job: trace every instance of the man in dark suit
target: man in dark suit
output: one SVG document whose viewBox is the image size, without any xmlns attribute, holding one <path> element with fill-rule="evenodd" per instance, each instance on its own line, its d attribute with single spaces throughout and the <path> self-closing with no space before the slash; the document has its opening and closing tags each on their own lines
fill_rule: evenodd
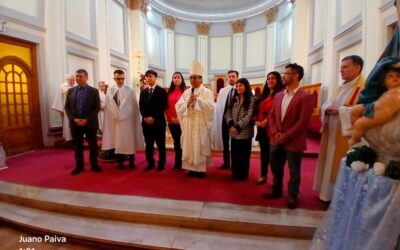
<svg viewBox="0 0 400 250">
<path fill-rule="evenodd" d="M 98 121 L 98 113 L 100 109 L 100 101 L 98 89 L 92 87 L 87 84 L 88 76 L 87 70 L 82 69 L 76 70 L 76 81 L 78 85 L 68 90 L 65 106 L 65 111 L 68 117 L 72 136 L 75 147 L 75 154 L 76 168 L 70 173 L 75 176 L 84 170 L 84 159 L 83 152 L 84 134 L 89 142 L 91 170 L 95 172 L 101 172 L 101 168 L 98 166 L 97 157 L 98 150 L 97 145 L 97 131 L 99 126 Z"/>
<path fill-rule="evenodd" d="M 140 94 L 139 106 L 142 117 L 142 127 L 146 145 L 145 147 L 146 159 L 148 163 L 147 167 L 144 169 L 147 171 L 151 170 L 155 167 L 154 152 L 154 142 L 156 142 L 159 155 L 157 170 L 160 171 L 164 170 L 166 161 L 166 151 L 165 142 L 166 122 L 164 112 L 168 105 L 166 90 L 156 85 L 157 77 L 157 73 L 153 70 L 148 70 L 145 74 L 147 87 L 143 89 Z"/>
<path fill-rule="evenodd" d="M 304 74 L 304 70 L 300 65 L 294 64 L 290 64 L 285 67 L 283 75 L 283 80 L 286 90 L 276 94 L 273 103 L 273 107 L 269 119 L 269 126 L 271 133 L 270 163 L 273 175 L 273 183 L 272 192 L 263 194 L 263 198 L 270 199 L 282 197 L 282 192 L 284 169 L 285 162 L 288 161 L 290 176 L 290 180 L 288 186 L 288 196 L 287 208 L 292 209 L 297 208 L 297 197 L 299 190 L 301 175 L 300 169 L 303 152 L 306 148 L 307 128 L 310 122 L 314 101 L 312 96 L 300 88 L 300 81 Z"/>
</svg>

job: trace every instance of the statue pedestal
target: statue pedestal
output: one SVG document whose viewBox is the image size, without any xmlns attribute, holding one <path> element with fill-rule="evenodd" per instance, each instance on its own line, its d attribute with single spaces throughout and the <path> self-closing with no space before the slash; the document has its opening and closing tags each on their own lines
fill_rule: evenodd
<svg viewBox="0 0 400 250">
<path fill-rule="evenodd" d="M 314 236 L 311 249 L 352 249 L 399 249 L 400 221 L 400 181 L 391 179 L 384 176 L 376 176 L 373 169 L 360 172 L 355 171 L 345 165 L 345 159 L 342 159 L 340 170 L 334 190 L 334 196 L 324 222 L 322 226 L 317 230 Z"/>
</svg>

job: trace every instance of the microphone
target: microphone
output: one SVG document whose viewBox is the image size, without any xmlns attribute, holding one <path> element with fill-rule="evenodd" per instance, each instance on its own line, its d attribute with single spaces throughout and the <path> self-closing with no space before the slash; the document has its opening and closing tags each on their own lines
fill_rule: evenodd
<svg viewBox="0 0 400 250">
<path fill-rule="evenodd" d="M 194 93 L 194 89 L 192 86 L 191 90 L 191 94 L 193 97 Z M 194 106 L 194 102 L 193 101 L 190 105 L 190 106 L 193 110 Z"/>
</svg>

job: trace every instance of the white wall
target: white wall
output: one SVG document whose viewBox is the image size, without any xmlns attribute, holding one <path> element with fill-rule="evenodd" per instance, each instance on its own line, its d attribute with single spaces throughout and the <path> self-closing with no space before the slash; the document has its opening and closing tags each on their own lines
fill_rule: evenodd
<svg viewBox="0 0 400 250">
<path fill-rule="evenodd" d="M 245 42 L 246 46 L 245 53 L 246 54 L 245 59 L 245 68 L 249 69 L 257 67 L 262 68 L 266 67 L 265 66 L 265 62 L 266 44 L 267 44 L 266 39 L 266 30 L 262 29 L 257 31 L 246 33 L 245 38 Z"/>
<path fill-rule="evenodd" d="M 120 53 L 125 54 L 126 51 L 125 46 L 125 40 L 126 32 L 124 29 L 125 25 L 125 16 L 124 14 L 125 10 L 123 6 L 114 1 L 108 1 L 107 12 L 108 39 L 110 44 L 110 48 Z"/>
<path fill-rule="evenodd" d="M 91 0 L 69 0 L 64 3 L 66 3 L 66 30 L 71 33 L 84 38 L 88 40 L 93 40 L 92 34 L 91 17 L 90 13 L 91 11 Z"/>
<path fill-rule="evenodd" d="M 322 82 L 323 88 L 323 102 L 328 99 L 342 82 L 340 78 L 339 69 L 340 62 L 343 57 L 354 54 L 361 56 L 364 60 L 364 69 L 363 73 L 366 78 L 388 42 L 387 34 L 388 27 L 397 20 L 393 1 L 389 0 L 372 0 L 364 1 L 360 0 L 350 1 L 340 0 L 336 1 L 320 0 L 312 0 L 309 5 L 310 17 L 310 42 L 308 50 L 308 63 L 310 71 L 306 84 L 318 82 Z"/>
<path fill-rule="evenodd" d="M 7 20 L 5 35 L 32 42 L 37 44 L 37 51 L 39 90 L 42 120 L 43 138 L 46 145 L 51 142 L 47 136 L 49 128 L 62 125 L 58 115 L 50 108 L 59 85 L 65 80 L 65 75 L 73 72 L 80 67 L 88 71 L 90 85 L 97 86 L 97 80 L 105 80 L 110 83 L 112 79 L 112 71 L 117 68 L 128 69 L 130 65 L 128 54 L 130 47 L 127 42 L 128 38 L 126 9 L 124 1 L 113 0 L 0 0 L 0 20 Z"/>
<path fill-rule="evenodd" d="M 181 70 L 185 71 L 183 72 L 188 72 L 188 68 L 191 62 L 196 59 L 196 38 L 195 36 L 191 36 L 180 34 L 176 34 L 175 37 L 175 46 L 176 50 L 175 51 L 176 69 Z"/>
<path fill-rule="evenodd" d="M 232 49 L 231 42 L 232 44 L 232 39 L 229 35 L 229 37 L 214 37 L 210 38 L 210 67 L 211 71 L 220 71 L 224 72 L 231 68 L 231 59 Z"/>
<path fill-rule="evenodd" d="M 36 17 L 39 10 L 38 0 L 27 0 L 23 1 L 19 0 L 2 0 L 0 6 L 5 7 L 19 12 L 30 16 Z"/>
<path fill-rule="evenodd" d="M 161 31 L 157 28 L 155 26 L 149 25 L 147 27 L 147 44 L 148 60 L 149 64 L 151 64 L 155 66 L 161 66 L 161 48 L 160 44 L 161 36 Z"/>
</svg>

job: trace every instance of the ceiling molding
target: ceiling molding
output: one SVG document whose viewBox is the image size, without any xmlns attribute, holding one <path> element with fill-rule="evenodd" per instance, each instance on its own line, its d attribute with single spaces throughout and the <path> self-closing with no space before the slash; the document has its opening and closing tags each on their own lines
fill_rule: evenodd
<svg viewBox="0 0 400 250">
<path fill-rule="evenodd" d="M 234 3 L 228 0 L 205 0 L 201 1 L 195 0 L 150 0 L 150 5 L 159 12 L 184 20 L 196 22 L 223 22 L 234 21 L 240 19 L 248 18 L 262 13 L 270 8 L 280 4 L 287 0 L 259 0 L 237 1 Z"/>
</svg>

